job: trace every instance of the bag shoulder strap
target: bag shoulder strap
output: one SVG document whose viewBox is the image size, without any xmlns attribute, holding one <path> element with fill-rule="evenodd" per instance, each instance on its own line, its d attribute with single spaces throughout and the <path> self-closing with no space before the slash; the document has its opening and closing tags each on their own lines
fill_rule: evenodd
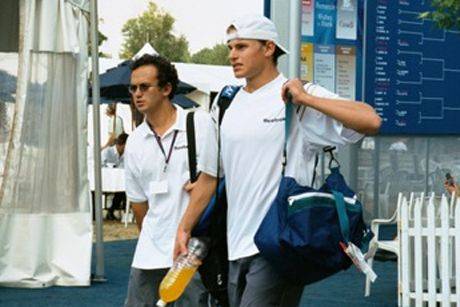
<svg viewBox="0 0 460 307">
<path fill-rule="evenodd" d="M 193 183 L 197 180 L 197 170 L 196 147 L 196 140 L 195 133 L 194 116 L 195 112 L 190 110 L 187 114 L 186 123 L 187 140 L 188 148 L 188 152 L 189 172 L 190 182 Z M 240 90 L 241 86 L 237 86 L 227 85 L 222 90 L 219 96 L 217 103 L 219 107 L 219 119 L 218 117 L 219 128 L 223 118 L 225 112 L 229 106 L 236 94 Z M 220 161 L 220 155 L 219 158 Z"/>
<path fill-rule="evenodd" d="M 350 225 L 348 216 L 346 210 L 344 199 L 344 197 L 342 193 L 333 190 L 332 192 L 335 199 L 335 202 L 340 228 L 343 238 L 345 241 L 344 243 L 348 244 L 350 241 Z"/>
<path fill-rule="evenodd" d="M 218 122 L 219 128 L 221 124 L 225 113 L 228 108 L 236 95 L 241 88 L 241 86 L 227 85 L 222 89 L 217 102 L 219 109 Z"/>
<path fill-rule="evenodd" d="M 218 158 L 217 165 L 217 178 L 219 178 L 220 170 L 220 151 L 221 147 L 220 134 L 220 127 L 222 123 L 224 115 L 229 106 L 238 92 L 242 87 L 242 86 L 227 85 L 222 89 L 218 99 L 217 104 L 219 108 L 218 121 L 218 149 L 217 160 Z M 216 191 L 218 190 L 216 187 Z"/>
<path fill-rule="evenodd" d="M 189 170 L 190 178 L 190 182 L 193 183 L 197 180 L 197 170 L 196 147 L 195 130 L 194 121 L 194 116 L 195 112 L 190 110 L 187 114 L 186 121 L 187 144 L 188 154 Z"/>
</svg>

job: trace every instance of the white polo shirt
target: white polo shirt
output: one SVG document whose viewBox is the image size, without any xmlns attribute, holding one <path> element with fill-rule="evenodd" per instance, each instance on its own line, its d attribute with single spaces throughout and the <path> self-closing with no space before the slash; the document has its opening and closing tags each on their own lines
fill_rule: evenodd
<svg viewBox="0 0 460 307">
<path fill-rule="evenodd" d="M 221 157 L 223 173 L 225 173 L 228 202 L 228 213 L 227 230 L 229 259 L 234 260 L 257 254 L 258 250 L 254 242 L 254 236 L 260 224 L 276 195 L 281 178 L 281 167 L 284 136 L 285 105 L 281 98 L 281 87 L 287 79 L 281 75 L 251 94 L 242 89 L 237 94 L 225 114 L 221 127 Z M 339 122 L 313 109 L 295 106 L 288 145 L 288 163 L 285 175 L 293 177 L 302 185 L 311 185 L 315 156 L 320 149 L 328 144 L 338 146 L 358 141 L 362 135 L 345 127 Z M 307 92 L 315 96 L 331 98 L 340 98 L 322 87 L 310 83 L 305 86 Z M 213 166 L 217 159 L 214 152 L 206 151 L 206 162 Z M 218 105 L 214 103 L 211 114 L 216 122 L 218 112 Z"/>
<path fill-rule="evenodd" d="M 189 195 L 183 188 L 189 179 L 189 169 L 186 130 L 186 111 L 176 105 L 177 112 L 176 123 L 160 138 L 166 154 L 168 154 L 176 129 L 178 131 L 166 173 L 162 176 L 165 158 L 148 124 L 144 122 L 132 133 L 128 139 L 125 151 L 125 161 L 126 193 L 129 200 L 133 202 L 141 202 L 148 201 L 149 208 L 142 225 L 142 229 L 137 244 L 132 266 L 141 269 L 150 269 L 167 268 L 172 265 L 174 242 L 178 225 L 189 201 Z M 216 152 L 216 137 L 214 125 L 209 114 L 200 110 L 195 113 L 195 128 L 198 170 L 215 175 L 217 170 L 210 164 L 208 168 L 203 167 L 201 162 L 203 149 L 208 149 Z M 167 193 L 155 193 L 160 181 L 167 181 Z"/>
</svg>

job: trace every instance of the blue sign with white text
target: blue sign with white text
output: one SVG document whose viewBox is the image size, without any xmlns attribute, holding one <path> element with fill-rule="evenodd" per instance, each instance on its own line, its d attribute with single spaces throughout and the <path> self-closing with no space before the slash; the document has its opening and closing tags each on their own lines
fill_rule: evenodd
<svg viewBox="0 0 460 307">
<path fill-rule="evenodd" d="M 460 134 L 460 127 L 458 120 L 460 116 L 460 31 L 439 30 L 431 21 L 422 20 L 418 17 L 421 12 L 432 10 L 424 1 L 394 0 L 368 1 L 367 10 L 367 29 L 365 79 L 365 100 L 372 105 L 383 119 L 381 133 L 390 135 L 401 134 Z"/>
</svg>

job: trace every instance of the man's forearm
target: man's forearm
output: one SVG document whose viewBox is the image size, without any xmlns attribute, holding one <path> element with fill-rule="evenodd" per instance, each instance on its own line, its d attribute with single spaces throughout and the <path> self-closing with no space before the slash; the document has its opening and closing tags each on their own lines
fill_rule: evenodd
<svg viewBox="0 0 460 307">
<path fill-rule="evenodd" d="M 139 230 L 140 232 L 142 228 L 142 223 L 145 216 L 148 210 L 148 203 L 146 202 L 142 202 L 140 203 L 132 203 L 132 208 L 136 223 Z"/>
<path fill-rule="evenodd" d="M 381 120 L 372 107 L 364 103 L 337 99 L 322 98 L 313 96 L 306 94 L 303 98 L 303 104 L 313 108 L 341 122 L 346 127 L 366 135 L 376 134 L 380 128 Z"/>
<path fill-rule="evenodd" d="M 202 173 L 199 177 L 194 187 L 191 191 L 189 204 L 184 214 L 181 222 L 179 227 L 186 232 L 191 232 L 191 231 L 198 221 L 200 217 L 210 201 L 215 191 L 217 182 L 216 178 L 206 174 Z"/>
<path fill-rule="evenodd" d="M 283 100 L 287 102 L 290 99 L 295 105 L 301 105 L 312 108 L 340 122 L 346 127 L 354 130 L 360 133 L 368 135 L 377 134 L 381 124 L 381 119 L 380 117 L 371 106 L 361 102 L 337 99 L 323 98 L 311 95 L 306 92 L 302 82 L 298 79 L 288 80 L 283 86 L 282 91 Z"/>
</svg>

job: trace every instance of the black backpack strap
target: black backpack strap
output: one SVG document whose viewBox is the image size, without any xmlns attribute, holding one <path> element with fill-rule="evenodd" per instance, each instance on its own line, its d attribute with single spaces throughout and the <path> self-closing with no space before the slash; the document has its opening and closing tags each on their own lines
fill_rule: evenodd
<svg viewBox="0 0 460 307">
<path fill-rule="evenodd" d="M 319 154 L 317 153 L 316 152 L 315 159 L 313 173 L 313 175 L 311 183 L 311 187 L 314 187 L 315 179 L 316 181 L 317 171 L 317 167 L 319 160 Z"/>
<path fill-rule="evenodd" d="M 197 171 L 196 148 L 195 128 L 194 123 L 194 111 L 190 111 L 187 115 L 186 122 L 187 139 L 188 149 L 188 157 L 190 178 L 190 182 L 193 183 L 197 180 Z M 223 118 L 225 112 L 229 106 L 236 94 L 240 90 L 241 86 L 232 86 L 228 85 L 223 88 L 219 96 L 217 103 L 219 107 L 219 113 L 218 120 L 219 128 Z M 219 164 L 220 158 L 220 145 L 218 154 Z"/>
<path fill-rule="evenodd" d="M 196 149 L 195 130 L 194 121 L 194 117 L 195 111 L 191 111 L 187 113 L 186 122 L 187 142 L 188 156 L 189 168 L 190 178 L 190 182 L 193 183 L 197 180 L 197 168 Z"/>
</svg>

